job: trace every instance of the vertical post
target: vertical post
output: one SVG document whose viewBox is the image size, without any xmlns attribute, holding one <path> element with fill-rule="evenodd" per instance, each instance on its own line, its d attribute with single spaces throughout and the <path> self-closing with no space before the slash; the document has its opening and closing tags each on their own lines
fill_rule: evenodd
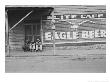
<svg viewBox="0 0 110 82">
<path fill-rule="evenodd" d="M 55 55 L 55 50 L 56 52 L 55 47 L 55 30 L 53 30 L 53 55 Z"/>
<path fill-rule="evenodd" d="M 34 42 L 34 29 L 32 28 L 34 28 L 33 24 L 31 25 L 32 31 L 32 42 Z"/>
<path fill-rule="evenodd" d="M 9 32 L 8 19 L 8 14 L 7 13 L 8 11 L 6 9 L 5 14 L 5 23 L 6 27 L 5 25 L 6 31 L 6 52 L 7 52 L 6 56 L 10 56 L 9 51 Z"/>
<path fill-rule="evenodd" d="M 41 17 L 40 25 L 41 27 L 40 32 L 41 36 L 40 34 L 41 38 L 41 45 L 43 45 L 43 32 L 42 21 L 42 15 Z M 41 52 L 41 54 L 42 54 L 42 53 Z"/>
<path fill-rule="evenodd" d="M 54 21 L 55 23 L 54 16 L 54 10 L 52 13 L 52 24 L 53 36 L 53 55 L 55 55 L 55 28 Z"/>
<path fill-rule="evenodd" d="M 41 22 L 40 20 L 41 25 L 40 23 L 41 27 L 41 41 L 43 45 L 43 33 L 42 22 L 42 15 L 41 17 Z"/>
</svg>

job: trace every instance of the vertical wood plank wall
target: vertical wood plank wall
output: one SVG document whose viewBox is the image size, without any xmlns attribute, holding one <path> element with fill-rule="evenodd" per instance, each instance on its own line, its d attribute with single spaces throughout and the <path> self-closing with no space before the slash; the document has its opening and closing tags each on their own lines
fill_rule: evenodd
<svg viewBox="0 0 110 82">
<path fill-rule="evenodd" d="M 104 5 L 91 5 L 93 6 L 89 5 L 91 6 L 87 5 L 74 5 L 72 6 L 54 6 L 56 14 L 86 14 L 99 13 L 106 13 L 106 6 Z"/>
</svg>

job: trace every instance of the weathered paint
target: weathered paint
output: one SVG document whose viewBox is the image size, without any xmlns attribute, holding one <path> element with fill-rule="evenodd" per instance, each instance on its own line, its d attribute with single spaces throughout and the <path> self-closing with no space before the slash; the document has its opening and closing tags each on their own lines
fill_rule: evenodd
<svg viewBox="0 0 110 82">
<path fill-rule="evenodd" d="M 24 46 L 25 34 L 24 28 L 21 24 L 19 25 L 15 28 L 9 32 L 9 41 L 10 49 L 17 49 L 15 50 L 19 49 L 17 50 L 22 50 L 23 44 Z"/>
<path fill-rule="evenodd" d="M 38 7 L 53 7 L 55 12 L 54 14 L 57 15 L 76 14 L 87 14 L 102 13 L 106 13 L 106 6 L 102 5 L 61 5 L 63 6 L 57 5 L 49 5 L 45 6 L 37 6 Z M 9 32 L 9 40 L 10 48 L 13 49 L 22 49 L 22 47 L 24 44 L 25 37 L 25 33 L 24 28 L 22 24 L 19 24 L 18 26 L 13 29 L 13 30 Z M 80 32 L 80 30 L 84 30 L 88 31 L 96 29 L 102 29 L 106 30 L 106 18 L 101 18 L 97 19 L 91 19 L 92 21 L 96 23 L 97 24 L 87 23 L 81 24 L 78 29 Z M 75 19 L 73 20 L 69 20 L 69 22 L 71 22 L 69 25 L 67 22 L 63 22 L 63 24 L 58 22 L 56 24 L 56 28 L 59 28 L 59 29 L 64 31 L 67 30 L 71 30 L 67 28 L 70 27 L 72 22 L 74 24 L 78 25 L 76 24 L 78 24 L 82 21 L 89 20 L 87 19 Z M 42 29 L 43 35 L 42 39 L 43 38 L 44 41 L 44 32 L 46 32 L 47 27 L 49 32 L 50 30 L 51 32 L 51 25 L 48 24 L 50 24 L 49 22 L 45 22 L 45 19 L 44 21 L 42 17 L 43 22 L 42 20 L 42 25 L 43 31 Z M 32 17 L 28 17 L 29 20 L 34 19 L 34 21 L 37 17 L 37 15 L 33 16 L 35 17 L 30 16 Z M 102 40 L 106 41 L 106 39 L 101 39 L 101 38 L 98 40 Z M 60 27 L 64 27 L 66 29 L 63 29 Z M 45 43 L 45 41 L 42 42 Z M 36 6 L 32 6 L 35 7 L 36 7 Z"/>
</svg>

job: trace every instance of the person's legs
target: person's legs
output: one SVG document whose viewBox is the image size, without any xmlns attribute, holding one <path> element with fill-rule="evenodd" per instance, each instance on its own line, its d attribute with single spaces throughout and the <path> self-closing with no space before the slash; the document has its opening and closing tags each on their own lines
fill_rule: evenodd
<svg viewBox="0 0 110 82">
<path fill-rule="evenodd" d="M 39 48 L 42 52 L 42 45 L 39 45 Z"/>
<path fill-rule="evenodd" d="M 31 52 L 32 52 L 32 44 L 30 43 L 29 47 Z"/>
<path fill-rule="evenodd" d="M 38 51 L 38 44 L 36 44 L 36 51 Z"/>
</svg>

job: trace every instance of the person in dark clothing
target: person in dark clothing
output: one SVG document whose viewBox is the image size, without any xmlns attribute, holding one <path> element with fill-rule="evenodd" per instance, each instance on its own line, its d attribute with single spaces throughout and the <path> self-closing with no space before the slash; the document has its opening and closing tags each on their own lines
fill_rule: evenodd
<svg viewBox="0 0 110 82">
<path fill-rule="evenodd" d="M 29 51 L 30 51 L 29 46 L 29 41 L 25 41 L 25 45 L 23 47 L 24 52 Z"/>
</svg>

